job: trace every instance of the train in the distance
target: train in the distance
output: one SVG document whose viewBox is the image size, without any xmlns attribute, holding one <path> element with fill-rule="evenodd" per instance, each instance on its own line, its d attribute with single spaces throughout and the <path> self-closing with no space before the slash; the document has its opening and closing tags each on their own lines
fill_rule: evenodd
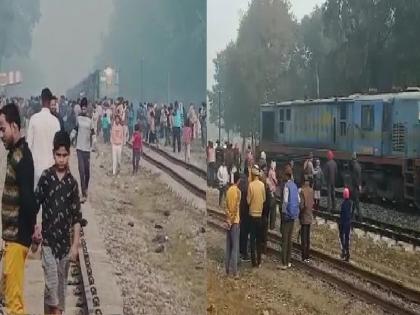
<svg viewBox="0 0 420 315">
<path fill-rule="evenodd" d="M 90 101 L 107 98 L 115 99 L 120 96 L 119 93 L 119 75 L 118 70 L 109 66 L 101 70 L 97 70 L 93 72 L 75 86 L 67 91 L 66 96 L 71 99 L 78 99 L 82 97 L 87 97 Z"/>
<path fill-rule="evenodd" d="M 304 157 L 310 152 L 324 160 L 328 150 L 333 150 L 339 167 L 339 184 L 343 184 L 348 163 L 351 159 L 353 151 L 357 153 L 362 169 L 363 194 L 397 202 L 408 202 L 420 208 L 420 89 L 412 88 L 404 92 L 372 95 L 356 95 L 340 98 L 265 103 L 260 106 L 260 141 L 259 150 L 265 152 L 268 159 L 284 159 L 284 157 Z"/>
</svg>

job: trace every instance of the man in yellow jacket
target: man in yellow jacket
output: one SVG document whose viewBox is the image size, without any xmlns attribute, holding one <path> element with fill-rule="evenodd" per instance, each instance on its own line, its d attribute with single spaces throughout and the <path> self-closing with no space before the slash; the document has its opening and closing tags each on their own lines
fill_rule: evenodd
<svg viewBox="0 0 420 315">
<path fill-rule="evenodd" d="M 240 177 L 238 172 L 234 172 L 234 183 L 228 190 L 226 194 L 226 219 L 227 223 L 226 244 L 226 249 L 225 266 L 227 275 L 231 274 L 236 277 L 237 276 L 238 262 L 239 251 L 240 221 L 240 210 L 241 192 L 238 186 L 240 182 Z"/>
<path fill-rule="evenodd" d="M 263 238 L 264 240 L 263 227 L 262 217 L 263 205 L 266 198 L 266 194 L 265 187 L 264 183 L 260 180 L 261 172 L 258 166 L 254 165 L 252 169 L 252 181 L 249 183 L 247 197 L 247 201 L 249 205 L 250 221 L 250 233 L 251 255 L 251 259 L 253 267 L 260 267 L 261 263 L 261 257 L 263 246 Z"/>
</svg>

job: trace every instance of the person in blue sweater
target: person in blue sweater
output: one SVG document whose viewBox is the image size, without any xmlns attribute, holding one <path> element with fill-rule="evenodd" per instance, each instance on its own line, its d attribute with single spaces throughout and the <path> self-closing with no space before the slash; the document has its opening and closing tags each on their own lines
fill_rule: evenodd
<svg viewBox="0 0 420 315">
<path fill-rule="evenodd" d="M 345 188 L 343 192 L 343 201 L 341 207 L 340 215 L 339 230 L 339 235 L 341 246 L 341 259 L 344 259 L 345 261 L 349 261 L 350 257 L 349 249 L 351 224 L 352 212 L 352 203 L 350 199 L 350 193 L 348 188 Z"/>
</svg>

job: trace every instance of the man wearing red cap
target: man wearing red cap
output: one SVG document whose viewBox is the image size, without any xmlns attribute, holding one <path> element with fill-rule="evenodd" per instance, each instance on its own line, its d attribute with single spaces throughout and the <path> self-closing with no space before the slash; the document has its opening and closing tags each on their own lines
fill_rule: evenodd
<svg viewBox="0 0 420 315">
<path fill-rule="evenodd" d="M 327 185 L 328 205 L 328 211 L 332 212 L 335 211 L 336 207 L 335 191 L 335 187 L 337 172 L 337 165 L 334 159 L 334 155 L 332 151 L 328 151 L 327 155 L 328 161 L 326 164 L 325 173 L 325 177 Z"/>
</svg>

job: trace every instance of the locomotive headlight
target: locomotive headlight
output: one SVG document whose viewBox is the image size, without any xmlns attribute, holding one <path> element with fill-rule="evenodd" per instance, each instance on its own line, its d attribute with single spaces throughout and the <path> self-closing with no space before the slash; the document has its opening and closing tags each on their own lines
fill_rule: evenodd
<svg viewBox="0 0 420 315">
<path fill-rule="evenodd" d="M 107 77 L 111 77 L 113 74 L 113 70 L 112 68 L 108 66 L 104 71 Z"/>
</svg>

